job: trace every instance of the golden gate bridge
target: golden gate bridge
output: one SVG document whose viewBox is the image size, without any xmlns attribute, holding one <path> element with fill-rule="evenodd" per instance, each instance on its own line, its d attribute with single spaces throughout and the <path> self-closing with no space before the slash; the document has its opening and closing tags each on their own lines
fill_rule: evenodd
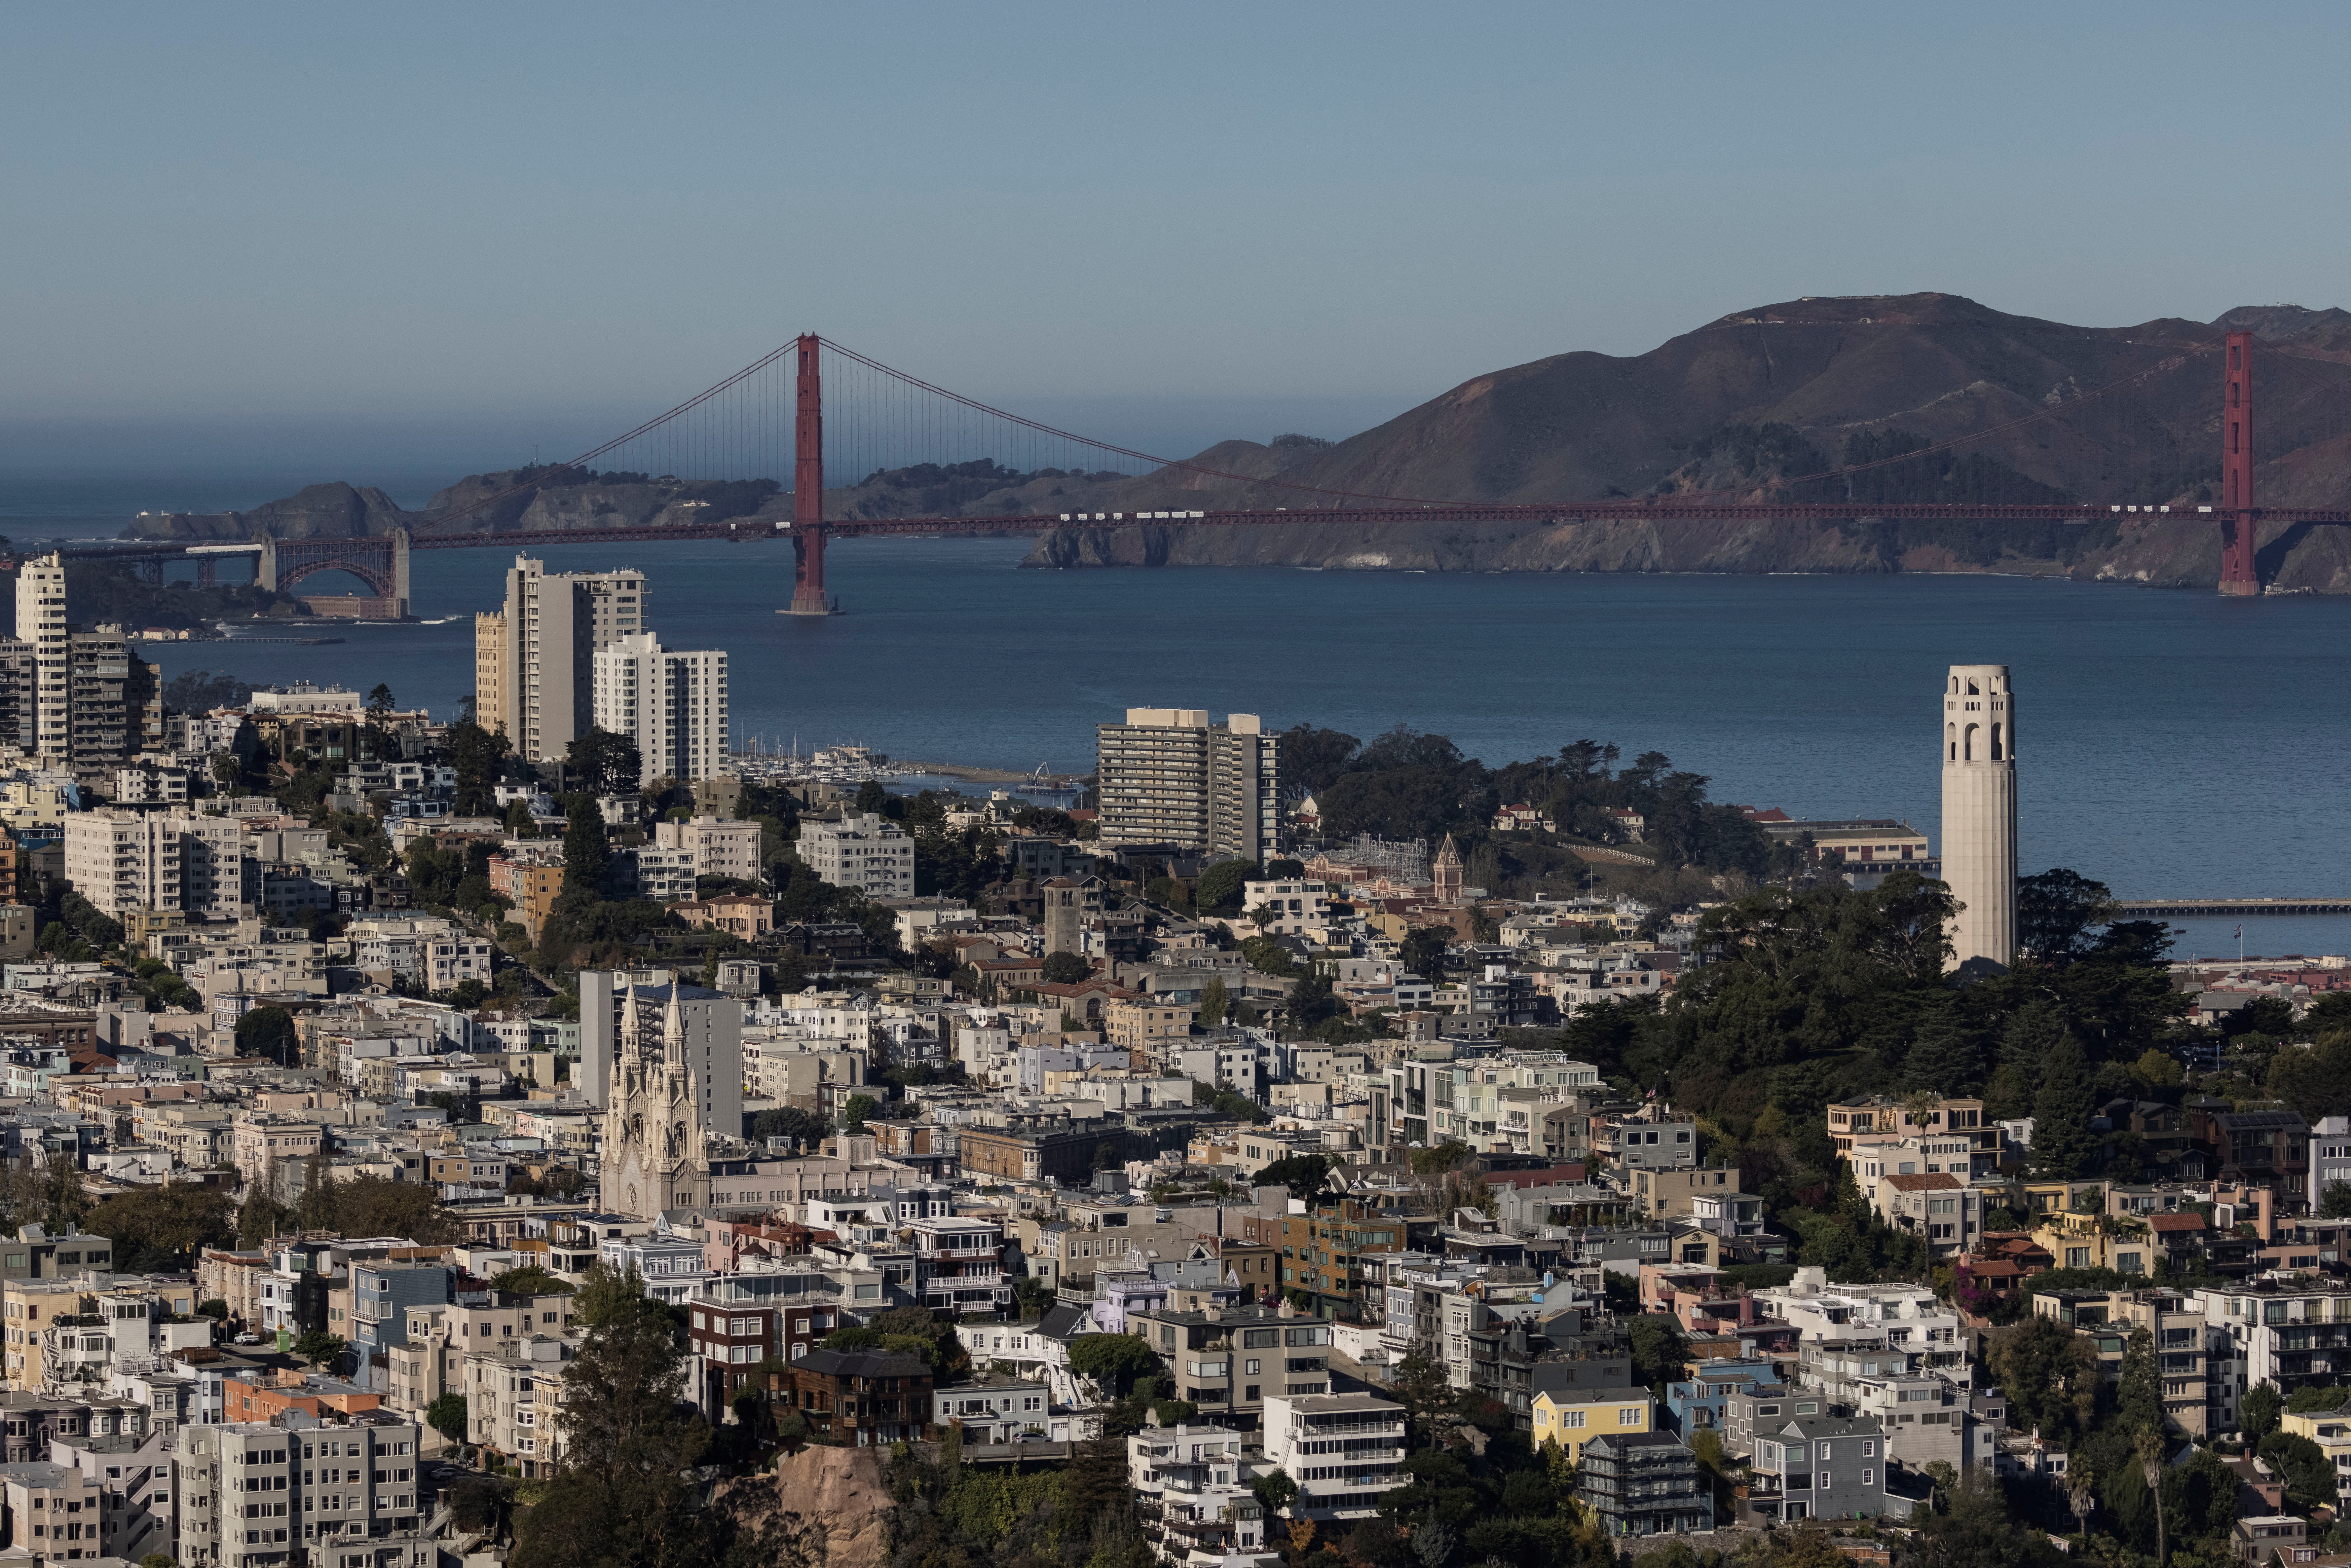
<svg viewBox="0 0 2351 1568">
<path fill-rule="evenodd" d="M 1081 436 L 935 386 L 816 334 L 803 334 L 679 404 L 562 465 L 423 517 L 418 528 L 350 538 L 265 538 L 233 543 L 146 541 L 63 548 L 67 558 L 130 561 L 159 582 L 171 561 L 193 563 L 198 583 L 214 585 L 223 558 L 251 558 L 256 583 L 276 591 L 331 570 L 359 577 L 389 616 L 409 613 L 409 558 L 413 550 L 523 548 L 601 542 L 791 541 L 795 585 L 786 613 L 825 616 L 836 609 L 825 584 L 825 548 L 835 538 L 1297 524 L 1928 520 L 2023 524 L 2085 524 L 2115 515 L 2190 516 L 2215 528 L 2220 545 L 2220 592 L 2235 596 L 2262 591 L 2254 543 L 2261 523 L 2351 524 L 2351 510 L 2259 508 L 2254 503 L 2251 332 L 2233 330 L 2063 403 L 1898 456 L 1769 482 L 1765 489 L 1789 489 L 1966 445 L 2127 389 L 2217 352 L 2220 357 L 2220 492 L 2214 505 L 1870 503 L 1688 496 L 1530 504 L 1466 502 L 1354 491 L 1223 471 Z M 964 516 L 827 516 L 827 451 L 836 469 L 881 473 L 927 464 L 1010 458 L 1009 466 L 1095 480 L 1152 474 L 1237 483 L 1289 495 L 1299 505 L 1235 508 L 1080 509 Z M 748 517 L 557 528 L 517 527 L 549 473 L 589 471 L 599 462 L 617 463 L 625 480 L 770 480 L 789 461 L 792 485 Z"/>
</svg>

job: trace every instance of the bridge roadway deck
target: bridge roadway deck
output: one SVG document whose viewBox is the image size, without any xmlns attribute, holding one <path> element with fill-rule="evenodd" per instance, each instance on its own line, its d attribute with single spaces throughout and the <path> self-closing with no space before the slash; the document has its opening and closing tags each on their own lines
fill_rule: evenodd
<svg viewBox="0 0 2351 1568">
<path fill-rule="evenodd" d="M 2134 900 L 2119 901 L 2119 908 L 2126 915 L 2137 916 L 2224 917 L 2237 915 L 2304 915 L 2351 914 L 2351 897 L 2333 898 L 2279 898 Z"/>
<path fill-rule="evenodd" d="M 827 518 L 824 531 L 832 536 L 1031 533 L 1058 528 L 1112 530 L 1137 527 L 1168 527 L 1489 522 L 1672 521 L 1868 521 L 1922 520 L 2080 525 L 2116 517 L 2220 521 L 2211 508 L 2067 505 L 1975 506 L 1945 504 L 1763 503 L 1619 499 L 1539 505 L 1464 504 L 952 517 Z M 742 518 L 720 522 L 614 528 L 490 531 L 457 534 L 412 533 L 411 549 L 528 548 L 580 542 L 663 542 L 721 538 L 747 542 L 791 536 L 787 520 Z M 138 540 L 66 547 L 68 558 L 136 559 L 245 553 L 235 540 Z M 2289 508 L 2257 510 L 2256 520 L 2351 525 L 2351 510 Z M 281 540 L 281 546 L 334 541 Z"/>
</svg>

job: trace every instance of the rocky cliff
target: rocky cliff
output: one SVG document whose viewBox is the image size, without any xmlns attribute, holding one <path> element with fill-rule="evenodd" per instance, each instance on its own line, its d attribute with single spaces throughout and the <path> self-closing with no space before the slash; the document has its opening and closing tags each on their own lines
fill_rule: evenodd
<svg viewBox="0 0 2351 1568">
<path fill-rule="evenodd" d="M 777 1560 L 803 1563 L 810 1568 L 884 1568 L 891 1557 L 890 1518 L 893 1507 L 883 1449 L 811 1447 L 780 1458 L 772 1476 L 756 1476 L 724 1483 L 722 1500 L 741 1510 L 744 1523 L 761 1540 L 776 1550 Z"/>
</svg>

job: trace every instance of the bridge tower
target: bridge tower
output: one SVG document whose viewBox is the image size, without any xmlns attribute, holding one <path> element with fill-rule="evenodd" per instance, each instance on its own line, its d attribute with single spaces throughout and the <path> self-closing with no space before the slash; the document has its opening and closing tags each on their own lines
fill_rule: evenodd
<svg viewBox="0 0 2351 1568">
<path fill-rule="evenodd" d="M 2231 331 L 2225 335 L 2224 404 L 2222 428 L 2222 557 L 2219 588 L 2223 595 L 2250 596 L 2262 592 L 2256 559 L 2253 436 L 2251 392 L 2252 331 Z"/>
<path fill-rule="evenodd" d="M 406 528 L 395 528 L 391 532 L 392 548 L 392 606 L 391 613 L 394 619 L 405 619 L 411 614 L 411 591 L 410 560 L 411 537 Z"/>
<path fill-rule="evenodd" d="M 795 565 L 795 591 L 786 614 L 825 615 L 832 612 L 824 581 L 825 529 L 824 526 L 821 392 L 819 362 L 820 338 L 807 333 L 798 339 L 797 393 L 792 534 Z"/>
</svg>

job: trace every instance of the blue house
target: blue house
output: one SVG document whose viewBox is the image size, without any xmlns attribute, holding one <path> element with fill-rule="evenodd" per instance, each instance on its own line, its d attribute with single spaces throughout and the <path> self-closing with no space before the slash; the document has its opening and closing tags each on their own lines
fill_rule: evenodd
<svg viewBox="0 0 2351 1568">
<path fill-rule="evenodd" d="M 1696 1377 L 1668 1384 L 1663 1424 L 1687 1443 L 1700 1430 L 1721 1430 L 1725 1424 L 1727 1398 L 1730 1394 L 1782 1382 L 1776 1364 L 1764 1359 L 1718 1359 L 1699 1363 Z"/>
<path fill-rule="evenodd" d="M 378 1259 L 351 1265 L 351 1324 L 345 1335 L 354 1350 L 357 1367 L 354 1382 L 360 1387 L 380 1393 L 389 1387 L 388 1370 L 382 1364 L 389 1349 L 405 1343 L 406 1314 L 410 1307 L 448 1305 L 454 1301 L 455 1269 L 447 1261 L 436 1259 L 400 1260 Z"/>
</svg>

